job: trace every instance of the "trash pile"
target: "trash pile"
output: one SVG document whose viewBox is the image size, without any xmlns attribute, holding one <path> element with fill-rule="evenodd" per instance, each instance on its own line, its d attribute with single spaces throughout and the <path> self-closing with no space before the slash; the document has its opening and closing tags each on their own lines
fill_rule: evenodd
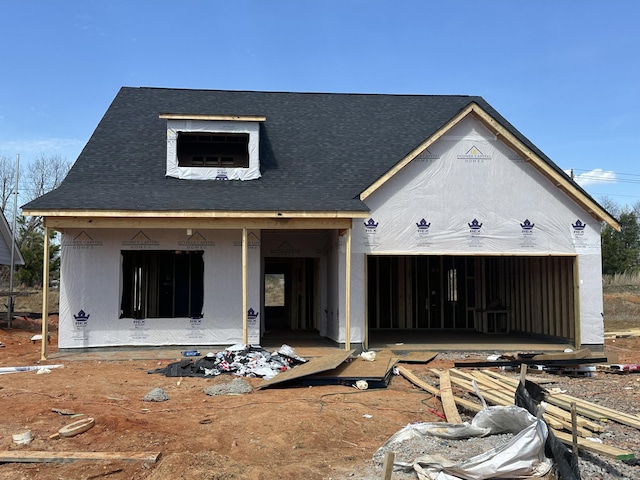
<svg viewBox="0 0 640 480">
<path fill-rule="evenodd" d="M 225 373 L 230 373 L 238 376 L 251 377 L 261 377 L 267 380 L 279 373 L 290 369 L 308 361 L 296 355 L 295 350 L 288 345 L 284 345 L 271 354 L 259 345 L 252 345 L 236 344 L 216 353 L 210 352 L 197 360 L 187 359 L 172 363 L 163 368 L 152 370 L 147 373 L 158 373 L 170 377 L 204 377 L 215 376 Z"/>
</svg>

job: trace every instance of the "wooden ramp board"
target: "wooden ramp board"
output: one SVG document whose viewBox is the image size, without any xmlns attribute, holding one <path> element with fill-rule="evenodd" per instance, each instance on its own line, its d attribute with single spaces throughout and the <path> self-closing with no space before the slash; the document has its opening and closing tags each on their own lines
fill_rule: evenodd
<svg viewBox="0 0 640 480">
<path fill-rule="evenodd" d="M 17 450 L 13 451 L 4 451 L 0 452 L 0 463 L 64 463 L 80 461 L 142 461 L 152 463 L 156 463 L 162 454 L 158 452 L 143 452 L 139 453 L 121 452 L 61 452 L 39 451 L 30 451 Z"/>
<path fill-rule="evenodd" d="M 398 363 L 427 363 L 434 359 L 438 354 L 437 352 L 417 351 L 412 351 L 405 354 L 398 352 Z"/>
<path fill-rule="evenodd" d="M 331 354 L 326 356 L 310 358 L 308 362 L 281 373 L 264 382 L 257 387 L 259 389 L 267 388 L 282 383 L 300 379 L 307 376 L 320 373 L 329 370 L 333 370 L 343 363 L 352 356 L 355 350 L 346 350 Z"/>
<path fill-rule="evenodd" d="M 368 382 L 370 388 L 383 388 L 387 386 L 392 374 L 392 369 L 397 361 L 397 357 L 390 351 L 386 350 L 377 353 L 375 361 L 369 361 L 365 360 L 361 357 L 356 357 L 352 361 L 343 363 L 334 369 L 307 376 L 300 379 L 301 384 L 308 386 L 309 385 L 346 384 L 350 385 L 359 380 L 364 380 Z"/>
</svg>

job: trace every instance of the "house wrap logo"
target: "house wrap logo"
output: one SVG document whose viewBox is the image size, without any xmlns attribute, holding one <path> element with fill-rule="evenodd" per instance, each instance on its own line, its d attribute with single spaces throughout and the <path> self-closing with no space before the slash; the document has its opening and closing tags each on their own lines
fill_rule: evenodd
<svg viewBox="0 0 640 480">
<path fill-rule="evenodd" d="M 522 230 L 522 234 L 525 236 L 529 236 L 533 235 L 533 229 L 535 225 L 534 223 L 530 222 L 530 220 L 526 219 L 525 220 L 522 224 L 521 222 L 520 225 Z"/>
<path fill-rule="evenodd" d="M 294 248 L 288 241 L 284 241 L 276 249 L 272 249 L 271 252 L 272 254 L 283 257 L 292 257 L 297 254 L 301 253 L 301 250 Z"/>
<path fill-rule="evenodd" d="M 74 317 L 75 327 L 78 328 L 86 328 L 90 315 L 85 313 L 85 311 L 81 309 L 78 313 L 77 315 L 73 315 Z"/>
<path fill-rule="evenodd" d="M 375 222 L 373 218 L 369 218 L 369 220 L 365 222 L 364 221 L 365 230 L 367 234 L 375 234 L 377 230 L 379 223 Z"/>
<path fill-rule="evenodd" d="M 180 247 L 185 247 L 191 250 L 203 250 L 208 247 L 215 246 L 215 242 L 206 239 L 203 235 L 196 231 L 186 240 L 177 242 Z"/>
<path fill-rule="evenodd" d="M 122 246 L 125 246 L 134 249 L 145 249 L 150 247 L 154 247 L 159 245 L 159 241 L 150 239 L 143 231 L 139 231 L 136 235 L 133 236 L 130 240 L 122 242 Z"/>
<path fill-rule="evenodd" d="M 580 219 L 577 219 L 574 225 L 572 223 L 573 233 L 575 237 L 580 237 L 584 236 L 584 230 L 587 224 L 582 222 Z"/>
<path fill-rule="evenodd" d="M 216 175 L 215 180 L 219 180 L 223 181 L 228 180 L 227 171 L 226 169 L 218 169 Z"/>
<path fill-rule="evenodd" d="M 427 223 L 427 222 L 424 218 L 422 219 L 416 223 L 418 235 L 419 236 L 421 237 L 428 236 L 431 223 Z"/>
<path fill-rule="evenodd" d="M 255 233 L 251 232 L 250 231 L 247 235 L 248 250 L 249 249 L 259 249 L 261 245 L 261 239 Z M 239 241 L 234 241 L 233 244 L 234 247 L 242 247 L 242 242 L 241 240 Z"/>
<path fill-rule="evenodd" d="M 435 160 L 440 159 L 440 155 L 432 153 L 429 149 L 425 149 L 424 151 L 419 154 L 416 158 L 416 160 L 420 161 L 424 161 Z"/>
<path fill-rule="evenodd" d="M 481 233 L 481 229 L 483 224 L 478 221 L 478 220 L 474 218 L 471 223 L 467 223 L 470 230 L 469 233 L 472 235 L 480 235 Z"/>
<path fill-rule="evenodd" d="M 92 249 L 96 247 L 100 247 L 103 245 L 101 241 L 94 240 L 91 236 L 84 231 L 83 231 L 71 239 L 66 240 L 62 243 L 64 247 L 69 247 L 75 249 Z"/>
<path fill-rule="evenodd" d="M 460 159 L 465 160 L 465 163 L 482 163 L 486 160 L 490 160 L 492 157 L 489 155 L 484 154 L 481 150 L 474 145 L 469 149 L 466 153 L 457 155 L 457 158 Z"/>
<path fill-rule="evenodd" d="M 247 312 L 248 323 L 251 325 L 256 325 L 258 317 L 259 317 L 259 312 L 255 311 L 254 310 L 253 308 L 249 308 Z"/>
</svg>

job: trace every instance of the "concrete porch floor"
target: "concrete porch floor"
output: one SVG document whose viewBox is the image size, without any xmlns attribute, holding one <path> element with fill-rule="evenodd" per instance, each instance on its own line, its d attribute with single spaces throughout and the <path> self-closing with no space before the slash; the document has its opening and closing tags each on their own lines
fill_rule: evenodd
<svg viewBox="0 0 640 480">
<path fill-rule="evenodd" d="M 491 335 L 477 333 L 413 331 L 401 330 L 371 332 L 369 340 L 369 350 L 390 349 L 398 353 L 413 351 L 454 352 L 556 352 L 575 348 L 569 343 L 547 338 L 510 334 Z M 224 350 L 224 346 L 216 345 L 198 345 L 194 346 L 128 347 L 110 347 L 75 350 L 69 349 L 50 353 L 47 358 L 52 361 L 111 361 L 134 360 L 175 360 L 187 358 L 182 356 L 181 352 L 187 350 L 197 350 L 202 354 Z M 275 351 L 284 344 L 293 347 L 297 355 L 304 357 L 323 356 L 344 348 L 329 339 L 321 337 L 316 332 L 306 331 L 281 331 L 265 334 L 260 345 L 268 351 Z M 358 348 L 358 343 L 351 348 Z"/>
</svg>

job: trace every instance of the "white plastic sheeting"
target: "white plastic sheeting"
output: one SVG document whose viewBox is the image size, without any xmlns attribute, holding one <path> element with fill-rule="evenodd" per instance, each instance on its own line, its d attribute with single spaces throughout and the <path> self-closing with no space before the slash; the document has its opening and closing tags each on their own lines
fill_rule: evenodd
<svg viewBox="0 0 640 480">
<path fill-rule="evenodd" d="M 59 334 L 59 348 L 75 348 L 126 345 L 222 345 L 243 342 L 242 316 L 242 232 L 238 230 L 193 230 L 189 236 L 185 230 L 105 230 L 101 229 L 79 230 L 68 229 L 62 239 L 62 253 Z M 202 318 L 120 318 L 121 290 L 121 250 L 202 250 L 204 262 L 204 302 Z M 248 231 L 248 343 L 258 343 L 260 336 L 260 232 Z"/>
<path fill-rule="evenodd" d="M 408 439 L 429 436 L 461 440 L 460 448 L 465 449 L 462 440 L 474 437 L 481 437 L 503 433 L 512 433 L 516 434 L 508 443 L 460 462 L 454 462 L 435 453 L 424 455 L 415 459 L 410 463 L 395 463 L 401 467 L 414 470 L 420 480 L 480 480 L 492 478 L 519 478 L 533 476 L 542 476 L 549 472 L 553 462 L 545 456 L 545 444 L 548 433 L 548 428 L 544 421 L 533 416 L 524 409 L 516 406 L 499 407 L 488 407 L 483 408 L 473 419 L 471 423 L 457 424 L 439 423 L 420 423 L 408 425 L 391 437 L 379 450 L 393 449 L 392 444 Z"/>
<path fill-rule="evenodd" d="M 365 254 L 418 255 L 574 255 L 578 257 L 580 292 L 581 344 L 603 344 L 600 242 L 600 223 L 557 188 L 530 164 L 499 140 L 477 120 L 467 117 L 391 178 L 364 201 L 370 208 L 370 218 L 353 222 L 353 259 Z M 364 325 L 365 284 L 357 273 L 352 279 L 352 324 Z M 357 261 L 358 268 L 363 268 L 365 263 Z"/>
<path fill-rule="evenodd" d="M 181 120 L 167 120 L 167 161 L 166 176 L 182 179 L 197 180 L 252 180 L 260 177 L 259 152 L 259 124 L 255 122 L 229 121 Z M 177 148 L 178 132 L 244 133 L 249 133 L 249 168 L 242 168 L 179 167 L 178 163 Z"/>
</svg>

